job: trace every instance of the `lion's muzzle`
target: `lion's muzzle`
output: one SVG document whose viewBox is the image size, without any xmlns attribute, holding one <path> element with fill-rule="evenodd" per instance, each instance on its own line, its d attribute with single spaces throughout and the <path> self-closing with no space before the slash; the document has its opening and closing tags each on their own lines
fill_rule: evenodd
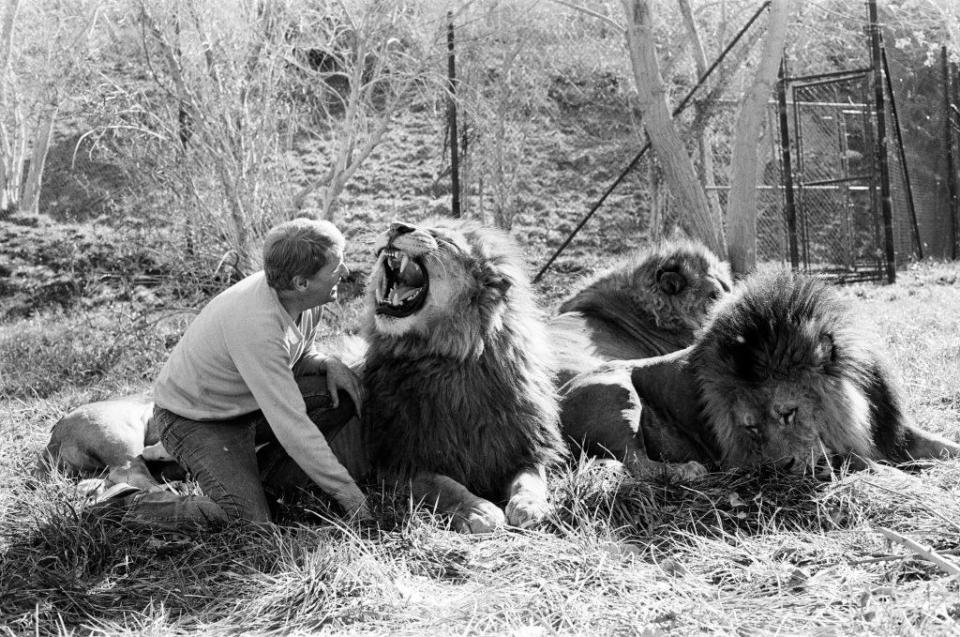
<svg viewBox="0 0 960 637">
<path fill-rule="evenodd" d="M 380 252 L 377 265 L 379 279 L 376 289 L 376 313 L 396 317 L 408 316 L 421 309 L 426 299 L 429 286 L 429 279 L 426 271 L 417 258 L 411 257 L 405 252 L 394 247 L 386 247 Z"/>
</svg>

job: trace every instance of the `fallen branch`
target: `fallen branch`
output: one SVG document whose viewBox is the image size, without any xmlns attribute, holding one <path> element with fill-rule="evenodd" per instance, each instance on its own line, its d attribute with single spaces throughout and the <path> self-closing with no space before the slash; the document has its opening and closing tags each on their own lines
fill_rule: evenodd
<svg viewBox="0 0 960 637">
<path fill-rule="evenodd" d="M 880 528 L 881 533 L 889 540 L 894 541 L 902 545 L 919 557 L 933 563 L 945 572 L 952 576 L 960 576 L 960 566 L 935 552 L 931 547 L 924 547 L 914 541 L 887 528 Z"/>
</svg>

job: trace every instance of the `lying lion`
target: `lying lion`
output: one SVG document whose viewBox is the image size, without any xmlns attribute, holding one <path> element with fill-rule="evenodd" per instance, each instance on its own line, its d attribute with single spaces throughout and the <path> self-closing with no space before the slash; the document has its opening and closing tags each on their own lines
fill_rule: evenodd
<svg viewBox="0 0 960 637">
<path fill-rule="evenodd" d="M 44 475 L 54 467 L 68 475 L 86 477 L 105 474 L 104 487 L 124 483 L 145 491 L 157 490 L 160 485 L 148 466 L 148 462 L 175 462 L 159 441 L 159 436 L 152 426 L 153 401 L 148 394 L 138 394 L 120 398 L 95 402 L 83 405 L 66 414 L 52 428 L 50 441 L 41 455 L 37 475 Z"/>
<path fill-rule="evenodd" d="M 728 263 L 721 261 L 703 245 L 693 241 L 679 240 L 645 248 L 594 281 L 565 301 L 559 308 L 560 314 L 550 320 L 549 327 L 551 341 L 557 357 L 560 383 L 605 361 L 643 358 L 661 355 L 687 347 L 693 342 L 694 332 L 702 326 L 712 305 L 733 287 Z"/>
<path fill-rule="evenodd" d="M 822 282 L 784 272 L 753 275 L 735 293 L 720 301 L 692 347 L 664 356 L 643 360 L 610 362 L 572 379 L 562 403 L 562 422 L 566 434 L 626 458 L 627 467 L 642 475 L 671 468 L 671 463 L 696 463 L 727 468 L 768 464 L 793 472 L 817 471 L 845 460 L 860 468 L 877 460 L 898 463 L 919 459 L 960 456 L 960 446 L 910 424 L 892 370 L 869 341 L 838 294 Z"/>
</svg>

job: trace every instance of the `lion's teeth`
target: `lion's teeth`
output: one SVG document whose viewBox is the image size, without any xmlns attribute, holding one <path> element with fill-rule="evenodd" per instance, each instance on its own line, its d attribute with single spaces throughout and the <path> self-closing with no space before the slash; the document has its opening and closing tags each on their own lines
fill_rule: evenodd
<svg viewBox="0 0 960 637">
<path fill-rule="evenodd" d="M 407 254 L 405 253 L 404 252 L 401 258 L 400 271 L 401 274 L 405 271 L 407 266 L 409 262 L 409 258 Z"/>
</svg>

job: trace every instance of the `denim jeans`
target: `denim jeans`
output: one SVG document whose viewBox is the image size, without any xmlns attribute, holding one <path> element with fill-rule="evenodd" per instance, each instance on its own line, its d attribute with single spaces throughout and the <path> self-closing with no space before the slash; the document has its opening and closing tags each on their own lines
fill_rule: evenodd
<svg viewBox="0 0 960 637">
<path fill-rule="evenodd" d="M 273 494 L 290 489 L 307 488 L 313 483 L 280 445 L 260 410 L 223 421 L 198 421 L 185 418 L 160 407 L 155 407 L 154 416 L 163 446 L 195 478 L 203 495 L 181 495 L 168 492 L 154 492 L 137 495 L 124 516 L 127 521 L 168 529 L 224 524 L 237 520 L 259 523 L 270 522 L 270 510 L 264 486 Z M 324 375 L 311 375 L 296 378 L 306 404 L 307 414 L 329 441 L 354 417 L 354 405 L 349 396 L 341 391 L 338 408 L 333 408 Z M 258 462 L 257 446 L 263 447 Z"/>
</svg>

